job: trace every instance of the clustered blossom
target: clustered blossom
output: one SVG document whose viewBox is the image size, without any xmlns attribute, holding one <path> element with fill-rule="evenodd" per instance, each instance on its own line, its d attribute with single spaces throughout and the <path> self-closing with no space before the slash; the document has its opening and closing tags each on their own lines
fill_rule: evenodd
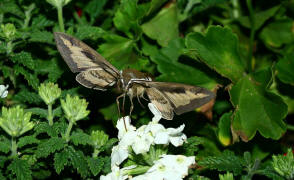
<svg viewBox="0 0 294 180">
<path fill-rule="evenodd" d="M 4 98 L 7 97 L 8 93 L 7 89 L 8 89 L 9 86 L 8 85 L 4 86 L 5 85 L 0 85 L 0 98 Z"/>
<path fill-rule="evenodd" d="M 137 129 L 131 124 L 131 120 L 129 116 L 119 119 L 116 126 L 119 131 L 118 136 L 119 142 L 117 146 L 113 147 L 111 157 L 111 166 L 112 172 L 106 175 L 99 178 L 102 180 L 122 180 L 130 178 L 135 180 L 160 179 L 170 179 L 179 180 L 183 178 L 188 175 L 188 170 L 189 166 L 195 163 L 195 156 L 189 157 L 181 155 L 161 155 L 159 159 L 153 162 L 153 166 L 150 167 L 146 173 L 134 177 L 128 176 L 128 172 L 137 167 L 135 165 L 131 166 L 120 169 L 119 166 L 121 163 L 129 157 L 129 153 L 132 151 L 136 154 L 142 154 L 146 153 L 150 150 L 150 146 L 158 144 L 165 145 L 171 144 L 177 147 L 182 145 L 187 139 L 186 135 L 182 132 L 185 126 L 184 124 L 177 128 L 166 128 L 162 125 L 158 123 L 162 116 L 160 112 L 153 104 L 149 103 L 148 106 L 151 111 L 154 115 L 152 121 L 146 125 L 144 125 Z"/>
</svg>

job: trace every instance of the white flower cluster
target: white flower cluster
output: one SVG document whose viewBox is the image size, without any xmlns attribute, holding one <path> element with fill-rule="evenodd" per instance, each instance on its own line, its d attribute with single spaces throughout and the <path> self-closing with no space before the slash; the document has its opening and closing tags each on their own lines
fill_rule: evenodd
<svg viewBox="0 0 294 180">
<path fill-rule="evenodd" d="M 137 166 L 132 166 L 120 169 L 119 166 L 122 162 L 128 158 L 130 149 L 136 154 L 140 154 L 145 153 L 149 151 L 151 145 L 159 144 L 166 145 L 170 143 L 176 147 L 180 146 L 184 143 L 187 138 L 182 132 L 185 126 L 184 124 L 177 128 L 169 128 L 167 129 L 162 125 L 158 123 L 161 118 L 161 114 L 153 104 L 149 103 L 149 108 L 154 115 L 153 119 L 148 125 L 144 125 L 137 129 L 131 125 L 131 120 L 129 116 L 119 119 L 117 123 L 117 127 L 119 131 L 118 136 L 119 142 L 117 146 L 113 147 L 111 157 L 111 166 L 112 172 L 105 176 L 100 177 L 101 180 L 123 180 L 129 178 L 127 174 L 128 171 L 136 167 Z M 177 180 L 182 178 L 188 175 L 188 167 L 195 163 L 195 156 L 189 157 L 181 155 L 162 155 L 160 159 L 154 162 L 154 164 L 145 174 L 134 177 L 132 179 L 140 180 L 155 179 L 166 179 Z"/>
<path fill-rule="evenodd" d="M 7 85 L 8 86 L 0 85 L 0 98 L 4 98 L 7 97 L 8 93 L 7 89 L 8 89 L 9 86 Z"/>
</svg>

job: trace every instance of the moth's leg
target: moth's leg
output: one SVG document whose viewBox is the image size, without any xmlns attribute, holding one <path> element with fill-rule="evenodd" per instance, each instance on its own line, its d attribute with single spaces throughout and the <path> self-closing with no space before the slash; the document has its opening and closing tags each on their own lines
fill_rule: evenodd
<svg viewBox="0 0 294 180">
<path fill-rule="evenodd" d="M 126 122 L 125 124 L 124 113 L 125 115 L 124 110 L 124 105 L 125 97 L 125 93 L 122 94 L 116 98 L 116 101 L 118 109 L 119 116 L 120 118 L 120 112 L 119 99 L 123 97 L 123 110 L 122 108 L 123 114 L 123 120 L 125 129 L 127 132 Z"/>
<path fill-rule="evenodd" d="M 141 102 L 139 96 L 137 94 L 137 99 L 139 103 L 142 108 L 146 108 L 145 107 Z M 144 98 L 144 97 L 143 96 L 143 98 Z"/>
<path fill-rule="evenodd" d="M 131 97 L 129 95 L 129 97 L 131 104 L 130 111 L 129 115 L 131 116 L 132 110 L 133 112 L 134 105 Z"/>
<path fill-rule="evenodd" d="M 120 111 L 120 106 L 119 99 L 123 97 L 125 95 L 123 94 L 122 94 L 116 98 L 116 101 L 118 110 L 119 118 L 121 117 L 120 114 L 121 114 Z"/>
</svg>

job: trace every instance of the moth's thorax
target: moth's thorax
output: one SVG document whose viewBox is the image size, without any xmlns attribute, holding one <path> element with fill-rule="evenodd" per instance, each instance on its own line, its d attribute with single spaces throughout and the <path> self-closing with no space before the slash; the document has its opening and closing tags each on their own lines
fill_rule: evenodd
<svg viewBox="0 0 294 180">
<path fill-rule="evenodd" d="M 132 89 L 131 91 L 137 91 L 138 85 L 133 84 L 133 82 L 138 81 L 149 81 L 153 80 L 151 78 L 147 76 L 147 74 L 141 72 L 134 69 L 126 69 L 120 72 L 121 76 L 120 81 L 121 89 L 123 89 L 123 91 L 129 91 L 131 89 Z M 136 92 L 132 92 L 134 93 L 136 93 Z"/>
</svg>

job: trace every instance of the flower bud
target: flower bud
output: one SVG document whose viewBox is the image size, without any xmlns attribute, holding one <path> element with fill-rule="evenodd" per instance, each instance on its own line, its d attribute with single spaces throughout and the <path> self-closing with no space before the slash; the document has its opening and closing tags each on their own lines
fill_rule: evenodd
<svg viewBox="0 0 294 180">
<path fill-rule="evenodd" d="M 56 99 L 60 97 L 61 93 L 61 89 L 57 86 L 59 85 L 50 82 L 48 83 L 43 84 L 45 83 L 43 83 L 39 86 L 38 91 L 39 94 L 42 99 L 47 105 L 52 104 L 53 104 Z"/>
</svg>

